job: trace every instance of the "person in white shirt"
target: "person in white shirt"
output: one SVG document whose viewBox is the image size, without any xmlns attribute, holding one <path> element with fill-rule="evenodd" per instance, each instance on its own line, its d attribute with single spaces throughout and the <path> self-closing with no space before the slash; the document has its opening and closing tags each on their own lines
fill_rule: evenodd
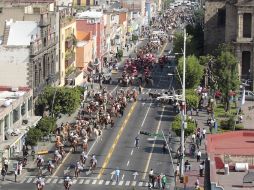
<svg viewBox="0 0 254 190">
<path fill-rule="evenodd" d="M 205 139 L 206 134 L 206 130 L 207 129 L 203 128 L 202 133 L 203 139 Z"/>
<path fill-rule="evenodd" d="M 201 158 L 201 152 L 202 151 L 198 150 L 197 155 L 197 162 L 199 162 Z"/>
<path fill-rule="evenodd" d="M 154 174 L 154 172 L 152 168 L 149 172 L 149 182 L 151 182 Z"/>
</svg>

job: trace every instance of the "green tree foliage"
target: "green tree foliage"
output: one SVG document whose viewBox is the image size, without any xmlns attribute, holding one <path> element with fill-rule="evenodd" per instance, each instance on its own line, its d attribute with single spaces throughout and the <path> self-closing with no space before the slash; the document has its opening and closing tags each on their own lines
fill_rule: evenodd
<svg viewBox="0 0 254 190">
<path fill-rule="evenodd" d="M 232 47 L 224 44 L 219 47 L 219 54 L 217 58 L 215 66 L 213 68 L 213 73 L 216 77 L 218 87 L 222 93 L 225 105 L 225 111 L 226 111 L 230 110 L 230 106 L 228 92 L 229 94 L 230 90 L 237 91 L 239 90 L 240 81 L 239 79 L 238 62 L 236 58 L 232 52 Z"/>
<path fill-rule="evenodd" d="M 52 117 L 43 117 L 38 123 L 36 127 L 38 129 L 42 132 L 43 136 L 47 136 L 48 135 L 54 131 L 56 126 L 56 119 Z"/>
<path fill-rule="evenodd" d="M 42 115 L 44 111 L 47 111 L 47 108 L 51 113 L 51 109 L 54 115 L 65 114 L 70 114 L 74 112 L 78 107 L 80 104 L 81 98 L 81 90 L 78 88 L 58 87 L 46 87 L 43 93 L 38 97 L 38 101 L 36 103 L 36 109 L 39 109 L 39 114 Z"/>
<path fill-rule="evenodd" d="M 38 128 L 34 127 L 36 128 L 32 128 L 29 130 L 25 139 L 26 145 L 35 146 L 36 146 L 38 142 L 41 138 L 43 135 L 41 131 Z"/>
<path fill-rule="evenodd" d="M 186 89 L 185 97 L 186 101 L 186 102 L 188 109 L 191 108 L 195 109 L 198 108 L 199 98 L 198 94 L 196 93 L 194 89 Z"/>
<path fill-rule="evenodd" d="M 200 65 L 199 62 L 198 58 L 193 55 L 192 56 L 188 56 L 186 59 L 186 88 L 192 88 L 192 89 L 198 86 L 199 85 L 204 73 L 203 66 Z M 177 66 L 177 68 L 179 72 L 179 73 L 181 77 L 183 73 L 183 56 L 182 59 L 181 57 Z"/>
<path fill-rule="evenodd" d="M 182 125 L 181 116 L 179 113 L 175 118 L 172 124 L 172 129 L 175 133 L 176 135 L 180 137 L 181 135 L 181 129 Z M 195 132 L 196 127 L 194 121 L 193 121 L 189 119 L 187 119 L 187 128 L 185 130 L 185 138 L 189 136 Z"/>
<path fill-rule="evenodd" d="M 174 34 L 173 48 L 173 52 L 177 55 L 176 56 L 177 61 L 181 56 L 183 51 L 184 43 L 184 37 L 183 32 L 178 32 Z M 186 56 L 190 55 L 195 54 L 195 50 L 194 45 L 192 40 L 193 36 L 189 35 L 188 35 L 186 39 Z"/>
</svg>

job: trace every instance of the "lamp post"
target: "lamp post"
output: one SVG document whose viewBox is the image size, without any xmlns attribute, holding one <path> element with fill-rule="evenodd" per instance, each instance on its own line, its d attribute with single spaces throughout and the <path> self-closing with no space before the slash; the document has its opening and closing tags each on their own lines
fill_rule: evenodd
<svg viewBox="0 0 254 190">
<path fill-rule="evenodd" d="M 182 112 L 181 110 L 182 118 L 181 135 L 181 154 L 180 171 L 180 177 L 183 177 L 184 175 L 184 142 L 184 131 L 187 126 L 186 117 L 186 108 L 185 91 L 185 81 L 186 63 L 186 30 L 184 27 L 184 41 L 183 58 L 183 73 L 182 90 Z"/>
</svg>

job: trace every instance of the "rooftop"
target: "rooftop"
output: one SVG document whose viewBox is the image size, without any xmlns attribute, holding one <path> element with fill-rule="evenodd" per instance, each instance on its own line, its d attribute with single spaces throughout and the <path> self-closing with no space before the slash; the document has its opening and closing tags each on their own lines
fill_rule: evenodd
<svg viewBox="0 0 254 190">
<path fill-rule="evenodd" d="M 208 153 L 221 154 L 242 155 L 254 155 L 254 131 L 235 131 L 231 132 L 226 132 L 221 134 L 217 134 L 209 135 L 207 141 L 207 149 Z"/>
<path fill-rule="evenodd" d="M 76 18 L 80 19 L 89 18 L 99 18 L 103 17 L 103 13 L 98 11 L 92 10 L 87 11 L 81 12 L 76 14 Z"/>
<path fill-rule="evenodd" d="M 32 39 L 34 37 L 39 33 L 38 23 L 34 21 L 18 21 L 14 22 L 11 20 L 8 24 L 10 27 L 9 35 L 7 43 L 7 45 L 22 46 L 29 46 Z"/>
<path fill-rule="evenodd" d="M 1 112 L 2 112 L 6 109 L 11 105 L 15 104 L 19 100 L 29 93 L 31 93 L 32 90 L 28 88 L 24 88 L 20 87 L 21 88 L 2 87 L 0 85 L 0 118 L 2 117 Z"/>
<path fill-rule="evenodd" d="M 246 189 L 250 189 L 250 185 L 253 189 L 254 185 L 245 183 L 245 176 L 247 175 L 248 171 L 244 171 L 240 172 L 236 171 L 235 168 L 236 164 L 248 163 L 249 170 L 250 173 L 253 170 L 254 166 L 253 160 L 254 156 L 254 131 L 234 131 L 232 132 L 225 132 L 221 134 L 216 134 L 208 135 L 207 142 L 207 152 L 210 159 L 210 177 L 211 183 L 217 186 L 222 186 L 226 190 L 230 190 L 234 188 L 240 189 L 242 190 Z M 225 164 L 228 164 L 229 168 L 229 174 L 225 174 Z M 253 180 L 254 182 L 254 175 Z"/>
</svg>

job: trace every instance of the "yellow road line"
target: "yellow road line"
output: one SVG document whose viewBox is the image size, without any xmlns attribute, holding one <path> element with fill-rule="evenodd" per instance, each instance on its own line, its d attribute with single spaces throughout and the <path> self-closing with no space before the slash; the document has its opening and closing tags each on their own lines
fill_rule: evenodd
<svg viewBox="0 0 254 190">
<path fill-rule="evenodd" d="M 164 53 L 164 49 L 165 51 L 167 44 L 168 46 L 168 42 L 166 42 L 166 43 L 162 49 L 159 55 L 160 56 Z"/>
<path fill-rule="evenodd" d="M 135 102 L 132 106 L 129 113 L 131 113 L 127 115 L 127 117 L 121 127 L 119 131 L 118 132 L 117 136 L 113 143 L 112 147 L 110 149 L 102 166 L 97 177 L 97 179 L 100 179 L 103 174 L 105 170 L 105 169 L 109 163 L 111 157 L 119 140 L 121 135 L 122 135 L 123 130 L 126 126 L 129 119 L 133 112 L 135 107 L 136 107 L 137 102 Z"/>
<path fill-rule="evenodd" d="M 149 154 L 148 160 L 146 164 L 144 173 L 142 179 L 145 180 L 146 174 L 147 173 L 150 162 L 154 148 L 155 144 L 155 139 L 154 142 L 153 141 L 151 152 Z M 156 133 L 158 133 L 160 127 L 161 121 L 164 111 L 164 107 L 163 106 L 162 113 L 160 116 L 160 119 L 156 129 Z M 156 140 L 156 137 L 155 138 Z"/>
</svg>

